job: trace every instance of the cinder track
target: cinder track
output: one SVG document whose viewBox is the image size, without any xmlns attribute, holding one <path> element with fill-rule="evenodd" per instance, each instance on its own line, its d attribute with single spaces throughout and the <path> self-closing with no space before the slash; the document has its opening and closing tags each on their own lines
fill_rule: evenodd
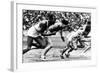
<svg viewBox="0 0 100 73">
<path fill-rule="evenodd" d="M 87 60 L 91 59 L 91 53 L 90 55 L 91 51 L 90 53 L 91 49 L 89 50 L 85 53 L 82 52 L 86 49 L 84 48 L 85 49 L 80 48 L 77 50 L 72 52 L 69 58 L 61 59 L 60 57 L 60 53 L 61 55 L 60 51 L 63 50 L 64 46 L 65 46 L 67 45 L 63 42 L 62 41 L 60 37 L 59 36 L 58 34 L 57 36 L 53 36 L 48 38 L 51 40 L 51 41 L 54 47 L 48 52 L 46 56 L 46 61 L 45 59 L 46 63 L 48 61 L 66 61 L 81 60 Z M 23 55 L 23 63 L 27 63 L 38 62 L 42 62 L 41 58 L 40 60 L 41 53 L 43 49 L 33 49 L 29 51 Z M 28 37 L 23 37 L 23 49 L 27 48 L 26 47 L 26 46 L 27 42 L 26 44 L 27 39 L 26 38 Z"/>
<path fill-rule="evenodd" d="M 83 50 L 77 50 L 72 52 L 69 58 L 64 57 L 66 58 L 65 59 L 61 59 L 60 57 L 60 53 L 61 49 L 56 48 L 52 48 L 47 54 L 46 56 L 46 60 L 43 61 L 67 61 L 80 60 L 87 60 L 91 59 L 90 52 L 90 50 L 85 53 L 83 53 Z M 42 62 L 41 58 L 40 60 L 41 53 L 43 49 L 34 49 L 32 50 L 31 50 L 23 55 L 23 63 L 27 63 L 38 62 Z"/>
</svg>

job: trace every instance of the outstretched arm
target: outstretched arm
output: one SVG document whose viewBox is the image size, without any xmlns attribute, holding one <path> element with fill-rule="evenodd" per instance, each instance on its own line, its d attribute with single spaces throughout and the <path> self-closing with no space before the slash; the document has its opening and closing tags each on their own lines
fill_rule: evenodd
<svg viewBox="0 0 100 73">
<path fill-rule="evenodd" d="M 60 30 L 60 35 L 63 42 L 65 42 L 65 40 L 62 33 L 62 30 Z"/>
<path fill-rule="evenodd" d="M 57 34 L 55 33 L 57 32 L 52 32 L 52 33 L 49 31 L 45 33 L 40 34 L 44 36 L 49 36 Z"/>
</svg>

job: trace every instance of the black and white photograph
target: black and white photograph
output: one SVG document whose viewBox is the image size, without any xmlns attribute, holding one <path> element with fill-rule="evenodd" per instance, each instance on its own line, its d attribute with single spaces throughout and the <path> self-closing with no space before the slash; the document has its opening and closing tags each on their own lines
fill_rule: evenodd
<svg viewBox="0 0 100 73">
<path fill-rule="evenodd" d="M 22 9 L 22 44 L 22 63 L 28 63 L 41 62 L 58 61 L 74 61 L 87 60 L 91 60 L 91 21 L 91 12 L 83 12 L 75 11 L 77 12 L 71 11 L 62 11 L 42 10 L 26 9 Z"/>
<path fill-rule="evenodd" d="M 14 11 L 11 13 L 15 16 L 12 17 L 12 30 L 13 34 L 12 38 L 13 40 L 12 45 L 13 43 L 12 50 L 12 62 L 11 60 L 12 65 L 13 66 L 11 66 L 14 71 L 16 70 L 21 71 L 25 71 L 30 70 L 28 71 L 39 69 L 45 69 L 43 70 L 50 69 L 64 68 L 66 69 L 68 67 L 82 67 L 96 65 L 97 52 L 95 40 L 96 26 L 95 27 L 96 21 L 96 8 L 92 7 L 84 7 L 70 6 L 64 5 L 66 6 L 60 5 L 47 5 L 28 3 L 19 2 L 15 2 L 14 5 Z"/>
</svg>

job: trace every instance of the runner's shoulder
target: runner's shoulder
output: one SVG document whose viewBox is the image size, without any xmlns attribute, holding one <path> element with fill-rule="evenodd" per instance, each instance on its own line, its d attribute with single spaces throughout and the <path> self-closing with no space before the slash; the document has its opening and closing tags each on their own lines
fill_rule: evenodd
<svg viewBox="0 0 100 73">
<path fill-rule="evenodd" d="M 44 24 L 48 22 L 48 20 L 44 20 L 40 21 L 40 23 Z"/>
</svg>

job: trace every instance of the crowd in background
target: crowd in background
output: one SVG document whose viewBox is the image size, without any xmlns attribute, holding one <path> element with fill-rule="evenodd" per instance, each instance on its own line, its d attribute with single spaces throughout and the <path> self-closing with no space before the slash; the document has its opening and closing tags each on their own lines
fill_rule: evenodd
<svg viewBox="0 0 100 73">
<path fill-rule="evenodd" d="M 69 22 L 70 29 L 71 28 L 75 28 L 80 27 L 80 26 L 88 21 L 91 21 L 91 13 L 79 12 L 68 12 L 54 11 L 49 11 L 35 10 L 23 10 L 23 30 L 27 30 L 33 25 L 38 22 L 40 21 L 38 20 L 43 20 L 44 17 L 47 21 L 48 19 L 48 14 L 52 14 L 54 17 L 54 18 L 59 20 L 63 18 L 68 20 Z"/>
</svg>

